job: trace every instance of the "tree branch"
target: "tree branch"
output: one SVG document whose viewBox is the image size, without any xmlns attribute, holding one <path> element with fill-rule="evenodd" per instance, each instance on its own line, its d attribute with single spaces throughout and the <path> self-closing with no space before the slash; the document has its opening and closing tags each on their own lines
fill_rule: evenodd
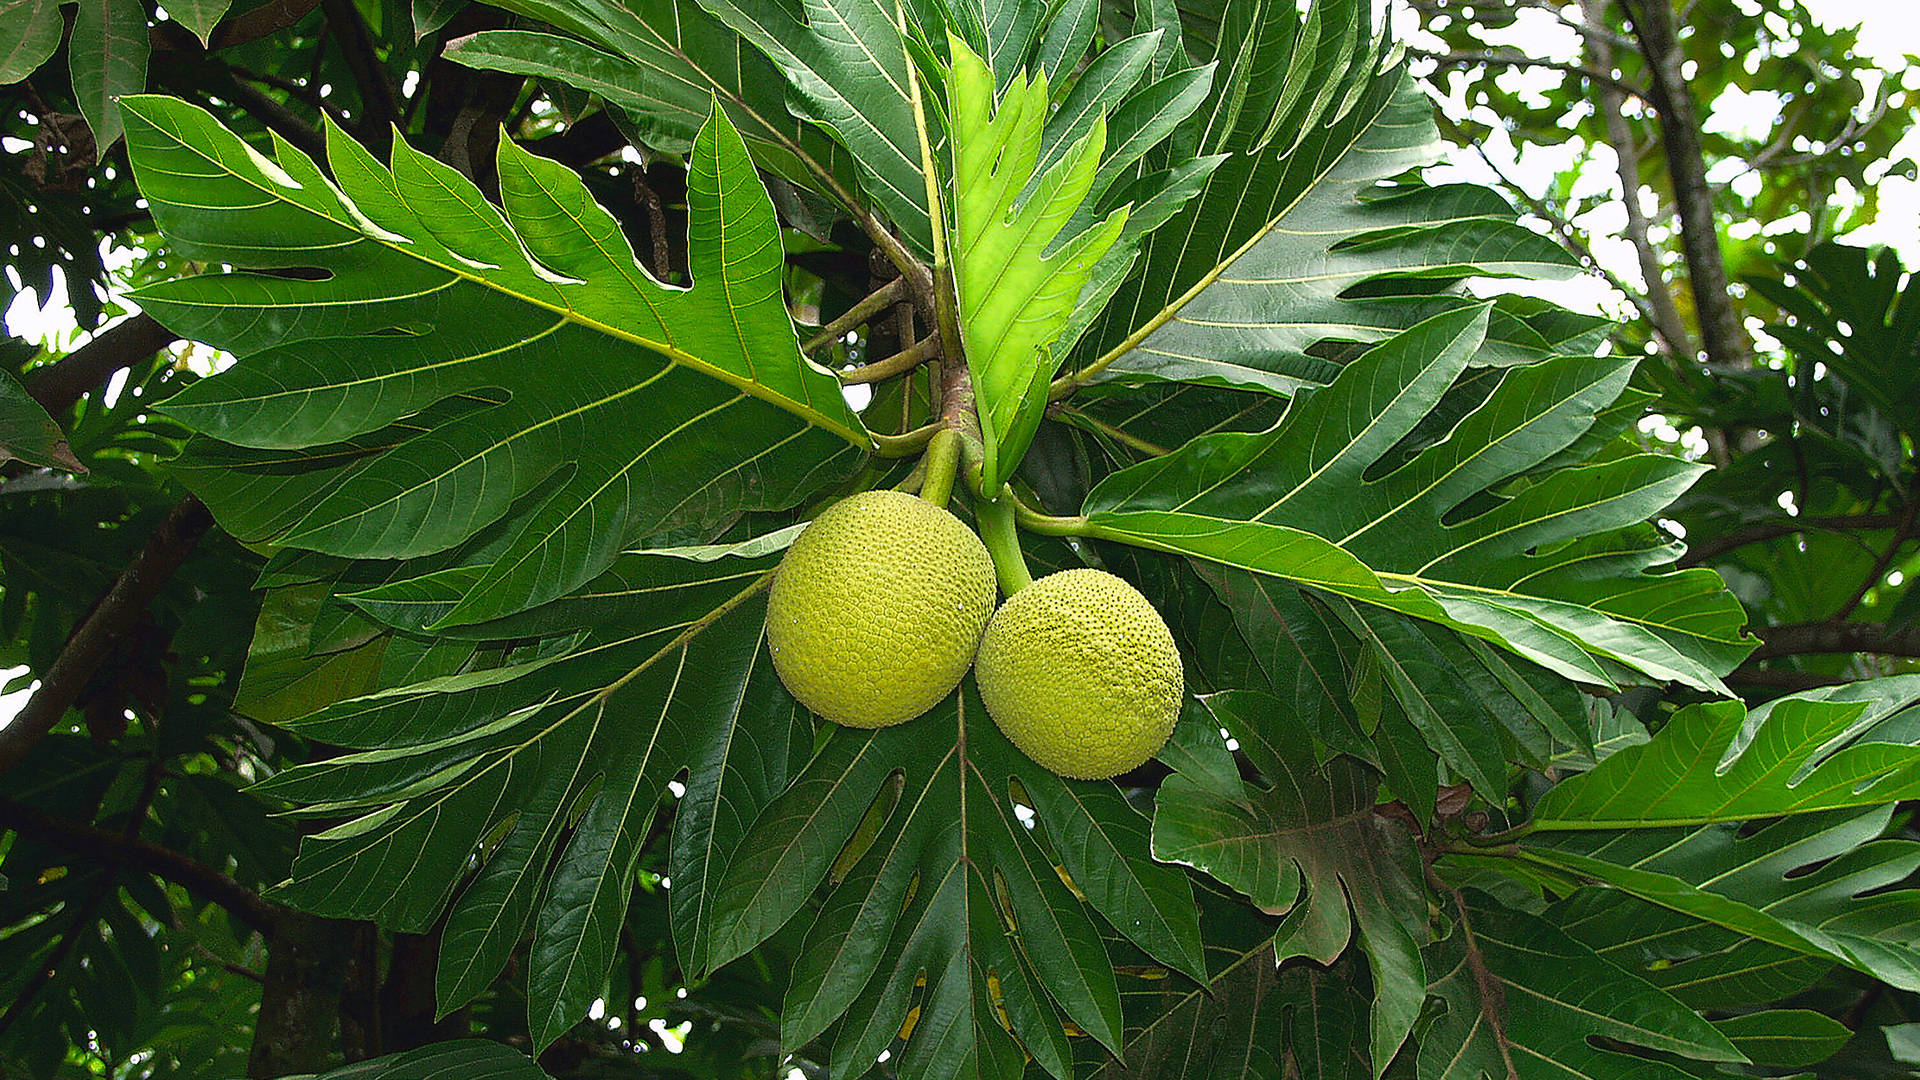
<svg viewBox="0 0 1920 1080">
<path fill-rule="evenodd" d="M 140 550 L 69 638 L 60 653 L 41 678 L 41 684 L 10 724 L 0 730 L 0 776 L 4 774 L 62 719 L 113 647 L 137 622 L 212 524 L 212 515 L 197 498 L 189 496 L 173 507 Z"/>
<path fill-rule="evenodd" d="M 1576 75 L 1618 93 L 1646 99 L 1647 89 L 1623 81 L 1602 70 L 1575 63 L 1536 58 L 1522 54 L 1497 51 L 1456 51 L 1443 53 L 1410 49 L 1408 55 L 1433 61 L 1440 67 L 1474 67 L 1489 65 L 1550 69 Z"/>
<path fill-rule="evenodd" d="M 1703 347 L 1710 363 L 1732 367 L 1746 367 L 1752 349 L 1730 293 L 1714 215 L 1712 187 L 1707 182 L 1696 103 L 1681 70 L 1684 58 L 1675 33 L 1673 10 L 1669 0 L 1621 0 L 1645 57 L 1651 77 L 1649 93 L 1661 120 L 1662 141 L 1681 225 L 1681 239 Z"/>
<path fill-rule="evenodd" d="M 1596 92 L 1607 140 L 1616 155 L 1616 173 L 1621 185 L 1623 205 L 1627 216 L 1627 237 L 1635 250 L 1643 280 L 1647 302 L 1642 310 L 1670 356 L 1677 361 L 1691 359 L 1697 354 L 1689 330 L 1676 304 L 1659 261 L 1659 254 L 1649 238 L 1649 223 L 1640 200 L 1639 151 L 1622 109 L 1623 95 L 1604 86 Z M 1602 37 L 1589 38 L 1594 63 L 1610 70 L 1614 67 L 1613 44 Z M 1597 29 L 1604 29 L 1604 0 L 1586 0 L 1584 7 L 1587 23 Z"/>
<path fill-rule="evenodd" d="M 41 840 L 51 841 L 70 855 L 104 866 L 133 868 L 179 885 L 206 900 L 218 904 L 253 929 L 271 935 L 284 910 L 281 905 L 265 899 L 222 872 L 166 847 L 90 825 L 59 818 L 9 799 L 0 799 L 0 827 Z"/>
<path fill-rule="evenodd" d="M 400 117 L 398 97 L 377 54 L 368 26 L 352 0 L 320 0 L 329 27 L 355 83 L 362 105 L 362 114 L 356 118 L 358 132 L 365 134 L 384 133 L 388 124 Z"/>
<path fill-rule="evenodd" d="M 1763 644 L 1746 659 L 1749 664 L 1762 660 L 1786 656 L 1861 653 L 1920 658 L 1920 627 L 1896 628 L 1883 623 L 1867 622 L 1810 622 L 1752 628 Z"/>
<path fill-rule="evenodd" d="M 24 382 L 29 394 L 50 414 L 57 417 L 70 411 L 82 395 L 106 382 L 114 373 L 146 359 L 178 339 L 150 316 L 143 313 L 127 319 L 96 335 L 84 345 L 53 363 L 36 368 L 26 374 Z"/>
<path fill-rule="evenodd" d="M 1893 513 L 1848 516 L 1791 518 L 1756 523 L 1738 528 L 1721 536 L 1708 539 L 1689 545 L 1689 549 L 1675 564 L 1678 569 L 1700 565 L 1743 546 L 1797 533 L 1818 531 L 1839 532 L 1862 531 L 1892 528 L 1898 524 L 1899 516 Z"/>
</svg>

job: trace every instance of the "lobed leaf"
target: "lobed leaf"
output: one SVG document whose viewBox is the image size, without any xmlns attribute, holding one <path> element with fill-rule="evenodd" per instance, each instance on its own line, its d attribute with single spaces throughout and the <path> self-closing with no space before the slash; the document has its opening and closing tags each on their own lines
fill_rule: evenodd
<svg viewBox="0 0 1920 1080">
<path fill-rule="evenodd" d="M 133 163 L 162 230 L 183 254 L 245 266 L 319 268 L 321 277 L 230 272 L 184 278 L 140 290 L 140 302 L 172 328 L 243 357 L 232 369 L 169 400 L 166 411 L 202 432 L 179 467 L 229 530 L 241 538 L 354 558 L 403 559 L 467 546 L 466 562 L 487 565 L 437 626 L 479 622 L 557 598 L 595 576 L 631 541 L 675 526 L 710 522 L 746 509 L 788 506 L 844 472 L 868 440 L 831 375 L 801 358 L 781 293 L 782 257 L 772 208 L 730 123 L 716 113 L 695 147 L 689 176 L 691 288 L 662 285 L 639 267 L 617 224 L 569 170 L 500 140 L 498 209 L 462 176 L 396 140 L 388 169 L 335 129 L 329 136 L 331 183 L 310 159 L 282 143 L 270 161 L 190 104 L 143 96 L 126 101 Z"/>
</svg>

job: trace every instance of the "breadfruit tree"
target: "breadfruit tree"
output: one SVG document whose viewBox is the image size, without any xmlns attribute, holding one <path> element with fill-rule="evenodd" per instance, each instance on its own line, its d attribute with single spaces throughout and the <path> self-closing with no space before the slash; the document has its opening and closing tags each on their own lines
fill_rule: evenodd
<svg viewBox="0 0 1920 1080">
<path fill-rule="evenodd" d="M 1753 650 L 1739 602 L 1656 521 L 1705 468 L 1641 446 L 1635 358 L 1606 350 L 1607 324 L 1484 282 L 1570 276 L 1577 263 L 1490 189 L 1424 179 L 1446 148 L 1401 53 L 1364 0 L 1148 4 L 821 0 L 497 0 L 500 12 L 441 52 L 513 103 L 489 160 L 325 118 L 320 142 L 235 124 L 165 93 L 83 103 L 97 137 L 123 131 L 129 167 L 177 270 L 133 296 L 169 332 L 232 356 L 231 366 L 148 405 L 173 426 L 171 472 L 245 551 L 263 600 L 232 712 L 301 750 L 235 797 L 287 812 L 299 840 L 264 918 L 427 938 L 434 1018 L 483 1016 L 493 1044 L 453 1039 L 350 1068 L 374 1076 L 569 1073 L 555 1043 L 665 986 L 684 996 L 686 1063 L 717 1075 L 971 1077 L 1686 1077 L 1807 1066 L 1840 1047 L 1848 1029 L 1790 999 L 1830 974 L 1920 992 L 1915 842 L 1880 837 L 1920 783 L 1920 676 L 1878 679 L 1746 707 L 1721 680 Z M 599 124 L 621 142 L 576 171 L 540 145 Z M 892 506 L 826 555 L 810 553 L 869 506 Z M 13 453 L 60 468 L 55 444 Z M 447 12 L 415 0 L 424 34 Z"/>
</svg>

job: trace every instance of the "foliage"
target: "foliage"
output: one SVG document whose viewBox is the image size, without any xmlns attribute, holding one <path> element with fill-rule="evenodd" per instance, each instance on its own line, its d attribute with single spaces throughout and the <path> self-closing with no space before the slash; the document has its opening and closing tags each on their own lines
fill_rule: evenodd
<svg viewBox="0 0 1920 1080">
<path fill-rule="evenodd" d="M 1402 54 L 1363 0 L 1153 4 L 823 0 L 503 0 L 502 7 L 329 1 L 244 11 L 81 6 L 63 45 L 55 5 L 0 6 L 0 64 L 35 127 L 73 116 L 91 142 L 33 142 L 40 187 L 97 174 L 36 209 L 57 252 L 13 254 L 18 283 L 65 282 L 134 315 L 61 356 L 19 349 L 0 389 L 0 636 L 40 687 L 1 741 L 0 1067 L 36 1075 L 920 1077 L 1665 1077 L 1909 1069 L 1896 1031 L 1920 1011 L 1913 829 L 1920 683 L 1892 676 L 1745 702 L 1735 672 L 1784 670 L 1780 631 L 1822 600 L 1745 544 L 1721 576 L 1671 537 L 1729 533 L 1794 474 L 1803 514 L 1892 515 L 1837 623 L 1900 629 L 1894 571 L 1910 536 L 1912 285 L 1891 258 L 1823 246 L 1791 270 L 1748 263 L 1789 362 L 1722 371 L 1602 349 L 1609 327 L 1536 298 L 1476 295 L 1476 280 L 1564 278 L 1577 261 L 1487 188 L 1426 181 L 1447 148 Z M 1175 632 L 1192 694 L 1159 759 L 1111 781 L 1064 780 L 1024 757 L 987 718 L 972 679 L 918 721 L 872 732 L 819 723 L 785 692 L 766 654 L 766 589 L 792 537 L 831 499 L 878 486 L 924 491 L 976 525 L 1009 592 L 1035 567 L 1101 566 L 1140 588 Z M 1719 470 L 1642 446 L 1634 425 L 1650 406 L 1740 430 Z M 191 350 L 108 349 L 156 321 Z M 145 254 L 110 275 L 95 240 L 136 236 Z"/>
</svg>

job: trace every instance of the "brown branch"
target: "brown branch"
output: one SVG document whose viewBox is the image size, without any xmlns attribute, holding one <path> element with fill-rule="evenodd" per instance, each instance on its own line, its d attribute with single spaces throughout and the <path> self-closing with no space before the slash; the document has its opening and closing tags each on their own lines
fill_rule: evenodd
<svg viewBox="0 0 1920 1080">
<path fill-rule="evenodd" d="M 1634 249 L 1642 275 L 1647 303 L 1642 311 L 1674 360 L 1686 360 L 1695 357 L 1695 348 L 1686 323 L 1675 302 L 1659 260 L 1659 253 L 1649 238 L 1650 226 L 1641 203 L 1640 155 L 1622 108 L 1623 95 L 1605 86 L 1597 92 L 1597 104 L 1604 123 L 1607 141 L 1616 154 L 1616 173 L 1621 185 L 1623 205 L 1627 216 L 1627 236 Z M 1589 39 L 1594 62 L 1603 68 L 1614 68 L 1613 43 L 1598 37 Z M 1584 10 L 1588 24 L 1604 30 L 1604 0 L 1585 0 Z"/>
<path fill-rule="evenodd" d="M 99 827 L 56 817 L 12 800 L 0 799 L 0 827 L 41 840 L 51 841 L 67 854 L 101 866 L 133 868 L 179 885 L 195 895 L 217 904 L 252 928 L 271 935 L 284 910 L 280 905 L 265 899 L 222 872 L 169 848 Z"/>
<path fill-rule="evenodd" d="M 369 28 L 352 0 L 320 0 L 331 34 L 339 44 L 343 58 L 354 81 L 361 101 L 362 114 L 355 118 L 360 132 L 382 131 L 401 115 L 398 96 L 377 53 Z"/>
<path fill-rule="evenodd" d="M 1750 358 L 1751 346 L 1731 296 L 1715 218 L 1712 187 L 1707 183 L 1697 104 L 1681 70 L 1685 57 L 1677 39 L 1670 0 L 1621 0 L 1640 45 L 1652 79 L 1648 91 L 1661 121 L 1662 141 L 1681 226 L 1681 244 L 1706 359 L 1717 366 L 1744 367 Z"/>
<path fill-rule="evenodd" d="M 1860 653 L 1920 658 L 1920 627 L 1896 628 L 1884 623 L 1866 622 L 1808 622 L 1752 628 L 1762 643 L 1748 658 L 1748 663 L 1785 656 Z"/>
<path fill-rule="evenodd" d="M 1689 545 L 1689 549 L 1676 563 L 1676 567 L 1685 568 L 1703 564 L 1743 546 L 1797 533 L 1821 531 L 1832 532 L 1865 531 L 1896 527 L 1900 518 L 1894 513 L 1846 516 L 1789 518 L 1746 525 L 1724 534 Z"/>
<path fill-rule="evenodd" d="M 57 417 L 69 412 L 81 396 L 104 383 L 116 372 L 140 362 L 175 341 L 177 337 L 143 312 L 94 335 L 90 341 L 57 361 L 34 369 L 26 374 L 24 381 L 29 394 L 49 413 Z"/>
<path fill-rule="evenodd" d="M 222 22 L 212 35 L 209 51 L 216 51 L 260 39 L 294 26 L 319 6 L 320 0 L 271 0 L 265 4 Z M 159 24 L 149 30 L 150 46 L 156 53 L 181 48 L 182 44 L 167 31 L 170 24 Z M 201 48 L 196 40 L 193 47 Z"/>
<path fill-rule="evenodd" d="M 1841 677 L 1788 669 L 1760 668 L 1756 669 L 1740 668 L 1726 675 L 1726 681 L 1737 686 L 1749 686 L 1793 693 L 1845 684 L 1853 680 Z"/>
<path fill-rule="evenodd" d="M 0 730 L 0 776 L 4 774 L 60 721 L 113 648 L 139 620 L 212 524 L 211 514 L 197 498 L 189 496 L 173 507 L 144 545 L 68 639 L 60 653 L 42 676 L 40 685 L 10 724 Z"/>
<path fill-rule="evenodd" d="M 1876 559 L 1874 565 L 1851 596 L 1829 617 L 1833 621 L 1841 621 L 1849 618 L 1876 585 L 1883 581 L 1894 559 L 1909 540 L 1914 523 L 1915 505 L 1909 505 L 1901 514 L 1888 545 Z"/>
<path fill-rule="evenodd" d="M 1408 55 L 1432 61 L 1441 68 L 1454 67 L 1475 67 L 1487 65 L 1549 69 L 1576 75 L 1618 93 L 1646 99 L 1647 89 L 1623 81 L 1602 70 L 1580 64 L 1532 57 L 1523 54 L 1497 51 L 1455 51 L 1443 53 L 1410 48 Z"/>
</svg>

